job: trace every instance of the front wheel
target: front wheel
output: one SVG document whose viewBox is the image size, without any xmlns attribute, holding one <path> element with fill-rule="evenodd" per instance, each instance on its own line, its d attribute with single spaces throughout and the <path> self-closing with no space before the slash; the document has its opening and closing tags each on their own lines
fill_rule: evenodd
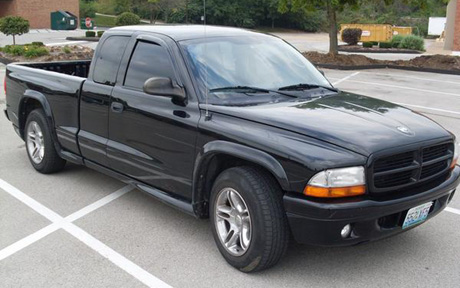
<svg viewBox="0 0 460 288">
<path fill-rule="evenodd" d="M 66 161 L 59 156 L 55 148 L 51 133 L 51 129 L 46 119 L 44 112 L 40 109 L 35 109 L 28 115 L 25 129 L 25 135 L 26 147 L 29 159 L 34 168 L 40 173 L 47 174 L 57 172 L 63 169 L 66 163 Z"/>
<path fill-rule="evenodd" d="M 214 184 L 210 201 L 210 215 L 213 234 L 219 250 L 229 264 L 243 272 L 254 272 L 269 268 L 277 263 L 285 253 L 289 242 L 289 229 L 282 203 L 282 193 L 277 182 L 266 172 L 254 167 L 235 167 L 226 170 L 219 175 Z"/>
</svg>

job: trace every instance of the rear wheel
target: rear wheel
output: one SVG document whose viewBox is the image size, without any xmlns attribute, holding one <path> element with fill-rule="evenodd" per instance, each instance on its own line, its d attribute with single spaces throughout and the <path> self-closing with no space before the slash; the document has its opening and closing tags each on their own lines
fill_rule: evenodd
<svg viewBox="0 0 460 288">
<path fill-rule="evenodd" d="M 36 109 L 29 114 L 25 128 L 25 135 L 26 147 L 29 159 L 34 168 L 41 173 L 47 174 L 57 172 L 63 169 L 66 163 L 66 161 L 59 156 L 55 148 L 51 134 L 51 129 L 46 119 L 44 112 L 40 109 Z"/>
<path fill-rule="evenodd" d="M 210 215 L 213 234 L 219 250 L 228 263 L 243 272 L 252 272 L 266 269 L 276 264 L 284 254 L 287 248 L 289 240 L 289 230 L 285 212 L 282 205 L 282 191 L 272 177 L 260 169 L 252 167 L 236 167 L 223 171 L 215 181 L 212 191 L 210 202 Z"/>
</svg>

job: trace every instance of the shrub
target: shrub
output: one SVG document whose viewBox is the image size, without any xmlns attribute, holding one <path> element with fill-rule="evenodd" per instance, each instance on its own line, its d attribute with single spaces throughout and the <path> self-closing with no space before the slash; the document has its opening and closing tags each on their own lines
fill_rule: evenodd
<svg viewBox="0 0 460 288">
<path fill-rule="evenodd" d="M 104 33 L 104 31 L 98 31 L 97 33 L 97 37 L 102 37 Z"/>
<path fill-rule="evenodd" d="M 96 32 L 94 31 L 86 31 L 85 34 L 86 37 L 95 37 L 96 36 Z"/>
<path fill-rule="evenodd" d="M 11 35 L 13 36 L 13 45 L 17 44 L 16 43 L 15 38 L 17 35 L 21 35 L 29 32 L 29 28 L 30 26 L 29 21 L 21 17 L 17 16 L 7 16 L 3 18 L 0 18 L 0 32 L 8 36 Z"/>
<path fill-rule="evenodd" d="M 44 47 L 29 46 L 25 46 L 25 50 L 24 55 L 26 58 L 33 58 L 42 56 L 47 55 L 49 55 L 49 50 Z"/>
<path fill-rule="evenodd" d="M 346 28 L 342 33 L 342 40 L 348 44 L 351 45 L 356 45 L 359 41 L 361 37 L 362 31 L 361 29 L 355 28 Z"/>
<path fill-rule="evenodd" d="M 378 43 L 380 42 L 374 41 L 369 42 L 373 44 L 372 45 L 376 46 L 380 44 Z"/>
<path fill-rule="evenodd" d="M 373 43 L 371 42 L 363 42 L 362 45 L 364 48 L 372 48 L 373 47 Z"/>
<path fill-rule="evenodd" d="M 32 42 L 31 45 L 34 46 L 41 47 L 45 46 L 43 42 Z"/>
<path fill-rule="evenodd" d="M 119 26 L 135 25 L 140 24 L 140 17 L 133 13 L 129 12 L 125 12 L 118 16 L 116 20 L 116 25 Z"/>
<path fill-rule="evenodd" d="M 379 48 L 383 48 L 387 49 L 388 48 L 392 48 L 392 46 L 391 42 L 380 42 L 379 44 Z"/>
<path fill-rule="evenodd" d="M 414 50 L 423 51 L 425 50 L 424 43 L 424 39 L 421 37 L 413 35 L 409 35 L 405 37 L 404 37 L 401 42 L 399 46 L 399 48 Z"/>
<path fill-rule="evenodd" d="M 72 52 L 70 48 L 68 46 L 64 46 L 62 49 L 62 51 L 66 54 L 70 54 Z"/>
<path fill-rule="evenodd" d="M 401 41 L 406 37 L 402 35 L 394 35 L 391 41 L 391 44 L 393 48 L 399 48 Z"/>
<path fill-rule="evenodd" d="M 25 50 L 23 45 L 8 45 L 4 47 L 4 52 L 8 54 L 16 56 L 20 56 L 24 55 Z"/>
</svg>

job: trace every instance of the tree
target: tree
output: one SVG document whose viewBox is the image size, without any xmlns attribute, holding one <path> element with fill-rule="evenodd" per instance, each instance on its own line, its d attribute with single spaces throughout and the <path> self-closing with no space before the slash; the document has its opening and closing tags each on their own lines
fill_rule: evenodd
<svg viewBox="0 0 460 288">
<path fill-rule="evenodd" d="M 316 9 L 325 9 L 327 13 L 328 24 L 329 28 L 329 43 L 330 41 L 329 53 L 334 55 L 338 54 L 338 41 L 337 37 L 338 31 L 337 12 L 342 12 L 346 8 L 356 9 L 360 6 L 366 5 L 367 6 L 383 6 L 399 2 L 397 3 L 404 6 L 411 5 L 417 5 L 421 10 L 426 10 L 428 6 L 427 3 L 435 0 L 386 0 L 382 1 L 374 0 L 322 0 L 324 1 L 316 0 L 280 0 L 279 9 L 280 13 L 285 13 L 289 11 L 296 11 L 301 9 L 305 9 L 305 7 Z M 444 2 L 447 0 L 439 0 Z"/>
<path fill-rule="evenodd" d="M 22 35 L 29 32 L 30 25 L 28 20 L 18 16 L 7 16 L 3 18 L 0 18 L 0 32 L 8 36 L 11 35 L 13 36 L 13 45 L 17 45 L 15 39 L 16 35 Z"/>
<path fill-rule="evenodd" d="M 93 0 L 80 0 L 80 17 L 84 18 L 89 17 L 94 18 L 96 15 L 96 2 Z"/>
<path fill-rule="evenodd" d="M 329 28 L 329 43 L 330 41 L 329 53 L 334 54 L 334 55 L 338 54 L 338 40 L 337 36 L 338 32 L 337 17 L 337 11 L 343 11 L 346 6 L 353 7 L 357 7 L 359 0 L 326 0 L 322 1 L 318 0 L 280 0 L 279 6 L 279 10 L 281 13 L 285 13 L 289 11 L 297 11 L 303 9 L 325 9 L 327 13 L 328 24 Z"/>
<path fill-rule="evenodd" d="M 113 0 L 114 10 L 117 15 L 118 15 L 125 12 L 130 12 L 131 10 L 132 1 L 130 0 Z"/>
</svg>

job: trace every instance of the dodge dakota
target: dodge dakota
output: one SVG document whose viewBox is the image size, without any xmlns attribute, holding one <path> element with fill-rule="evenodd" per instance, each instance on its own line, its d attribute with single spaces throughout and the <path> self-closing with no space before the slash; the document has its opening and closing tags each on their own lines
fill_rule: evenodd
<svg viewBox="0 0 460 288">
<path fill-rule="evenodd" d="M 42 63 L 16 63 L 7 66 L 5 85 L 7 103 L 5 113 L 19 136 L 24 140 L 31 165 L 40 173 L 53 173 L 64 169 L 66 162 L 81 164 L 126 182 L 170 205 L 199 218 L 208 218 L 218 249 L 229 264 L 244 272 L 258 271 L 275 265 L 285 253 L 290 239 L 310 245 L 335 246 L 353 245 L 387 237 L 413 228 L 440 213 L 452 199 L 459 181 L 458 146 L 454 135 L 423 115 L 399 105 L 335 89 L 315 67 L 294 48 L 277 37 L 240 29 L 186 25 L 182 26 L 135 26 L 114 28 L 103 34 L 92 60 Z"/>
</svg>

